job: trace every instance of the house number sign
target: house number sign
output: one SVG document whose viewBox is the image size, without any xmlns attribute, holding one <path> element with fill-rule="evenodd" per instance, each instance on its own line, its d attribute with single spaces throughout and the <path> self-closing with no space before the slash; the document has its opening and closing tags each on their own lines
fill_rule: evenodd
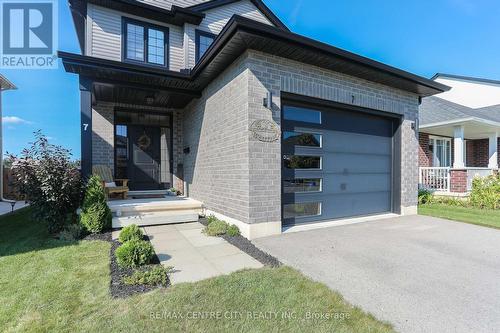
<svg viewBox="0 0 500 333">
<path fill-rule="evenodd" d="M 276 123 L 270 120 L 264 119 L 260 119 L 262 120 L 257 120 L 252 123 L 249 130 L 253 133 L 254 138 L 260 141 L 265 142 L 273 142 L 279 139 L 281 133 L 279 128 Z"/>
</svg>

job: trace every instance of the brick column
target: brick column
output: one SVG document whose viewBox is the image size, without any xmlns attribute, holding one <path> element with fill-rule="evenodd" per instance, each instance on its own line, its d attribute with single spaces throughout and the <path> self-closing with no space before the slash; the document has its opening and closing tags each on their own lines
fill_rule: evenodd
<svg viewBox="0 0 500 333">
<path fill-rule="evenodd" d="M 463 193 L 467 192 L 467 170 L 465 169 L 451 169 L 450 172 L 450 191 L 452 192 L 459 193 Z"/>
</svg>

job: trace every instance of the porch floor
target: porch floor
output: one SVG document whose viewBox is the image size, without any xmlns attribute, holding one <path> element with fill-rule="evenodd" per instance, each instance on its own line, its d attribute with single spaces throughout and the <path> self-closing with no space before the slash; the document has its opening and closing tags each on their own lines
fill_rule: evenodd
<svg viewBox="0 0 500 333">
<path fill-rule="evenodd" d="M 212 277 L 231 273 L 235 271 L 247 268 L 260 268 L 264 265 L 219 237 L 209 237 L 202 232 L 204 226 L 197 221 L 192 223 L 187 223 L 170 225 L 148 226 L 141 228 L 149 238 L 162 265 L 173 267 L 171 278 L 173 284 L 185 282 L 194 282 Z M 116 231 L 112 233 L 115 240 L 118 236 L 119 232 Z"/>
</svg>

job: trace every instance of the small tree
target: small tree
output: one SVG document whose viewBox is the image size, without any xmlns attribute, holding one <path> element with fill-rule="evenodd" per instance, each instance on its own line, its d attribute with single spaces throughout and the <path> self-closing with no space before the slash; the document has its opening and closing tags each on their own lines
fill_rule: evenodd
<svg viewBox="0 0 500 333">
<path fill-rule="evenodd" d="M 94 175 L 88 180 L 80 218 L 80 222 L 87 231 L 91 233 L 98 233 L 103 231 L 103 230 L 111 228 L 112 214 L 106 202 L 106 198 L 101 179 L 98 176 Z"/>
<path fill-rule="evenodd" d="M 60 146 L 49 144 L 47 138 L 38 130 L 35 134 L 35 140 L 29 148 L 24 149 L 19 157 L 12 155 L 8 156 L 12 162 L 12 172 L 14 180 L 14 184 L 22 195 L 29 201 L 35 219 L 47 223 L 50 232 L 57 232 L 61 230 L 67 220 L 68 214 L 75 214 L 76 210 L 80 205 L 83 194 L 83 184 L 80 173 L 74 162 L 70 161 L 71 155 L 70 151 Z"/>
</svg>

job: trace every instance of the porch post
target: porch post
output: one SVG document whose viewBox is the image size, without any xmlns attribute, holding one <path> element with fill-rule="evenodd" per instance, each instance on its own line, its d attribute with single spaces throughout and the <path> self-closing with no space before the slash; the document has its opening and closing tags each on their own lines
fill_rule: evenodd
<svg viewBox="0 0 500 333">
<path fill-rule="evenodd" d="M 82 175 L 85 179 L 90 176 L 92 172 L 92 81 L 84 77 L 80 77 L 80 92 L 81 124 L 81 167 Z"/>
<path fill-rule="evenodd" d="M 489 161 L 488 168 L 494 169 L 498 169 L 498 132 L 496 132 L 489 135 Z"/>
<path fill-rule="evenodd" d="M 463 168 L 465 167 L 463 155 L 464 147 L 464 125 L 454 126 L 454 159 L 453 168 L 460 169 L 458 168 Z"/>
</svg>

